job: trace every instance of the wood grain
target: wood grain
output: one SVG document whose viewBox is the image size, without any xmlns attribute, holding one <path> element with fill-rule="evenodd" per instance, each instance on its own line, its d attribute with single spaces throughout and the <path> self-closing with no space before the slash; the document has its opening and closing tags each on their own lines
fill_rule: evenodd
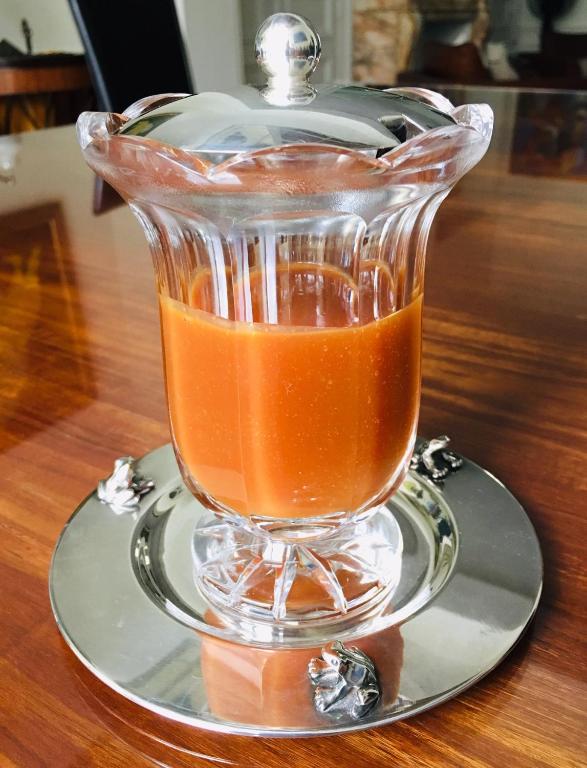
<svg viewBox="0 0 587 768">
<path fill-rule="evenodd" d="M 47 576 L 53 544 L 71 512 L 120 454 L 140 455 L 168 440 L 155 295 L 147 248 L 137 224 L 124 206 L 95 217 L 92 212 L 93 179 L 82 163 L 72 127 L 23 136 L 15 185 L 0 190 L 0 767 L 132 768 L 151 765 L 176 766 L 232 765 L 247 766 L 405 766 L 409 768 L 481 768 L 506 765 L 510 768 L 577 768 L 586 763 L 587 628 L 587 546 L 585 457 L 587 432 L 585 338 L 587 271 L 587 185 L 577 180 L 509 175 L 506 151 L 498 142 L 482 165 L 458 186 L 441 209 L 431 237 L 425 316 L 424 381 L 420 434 L 450 434 L 458 451 L 487 467 L 507 484 L 526 506 L 541 539 L 546 562 L 545 595 L 530 631 L 504 663 L 468 693 L 419 717 L 384 728 L 343 737 L 303 740 L 248 739 L 214 735 L 165 721 L 118 697 L 84 670 L 64 644 L 52 620 L 47 593 Z"/>
<path fill-rule="evenodd" d="M 90 77 L 84 61 L 80 63 L 70 64 L 62 66 L 8 67 L 0 67 L 0 96 L 19 94 L 28 94 L 49 93 L 87 89 L 90 85 Z"/>
</svg>

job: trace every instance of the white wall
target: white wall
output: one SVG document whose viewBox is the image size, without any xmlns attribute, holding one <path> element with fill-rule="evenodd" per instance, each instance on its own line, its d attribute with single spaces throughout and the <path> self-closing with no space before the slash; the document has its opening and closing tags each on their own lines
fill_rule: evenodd
<svg viewBox="0 0 587 768">
<path fill-rule="evenodd" d="M 197 91 L 224 90 L 235 86 L 243 82 L 243 71 L 242 29 L 239 0 L 175 0 L 181 25 L 183 19 L 183 27 L 194 84 Z"/>
<path fill-rule="evenodd" d="M 21 31 L 21 19 L 26 18 L 31 26 L 33 50 L 36 53 L 51 51 L 78 53 L 83 52 L 83 46 L 75 25 L 67 0 L 0 0 L 0 38 L 5 38 L 22 51 L 26 50 L 25 41 Z"/>
</svg>

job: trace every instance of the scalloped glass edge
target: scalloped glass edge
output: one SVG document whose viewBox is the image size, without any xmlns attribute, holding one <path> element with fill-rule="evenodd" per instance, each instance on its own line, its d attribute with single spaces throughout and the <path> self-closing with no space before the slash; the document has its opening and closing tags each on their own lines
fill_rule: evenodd
<svg viewBox="0 0 587 768">
<path fill-rule="evenodd" d="M 128 121 L 167 103 L 184 98 L 186 94 L 162 94 L 145 98 L 129 106 L 123 113 L 83 112 L 77 120 L 77 137 L 88 165 L 127 198 L 150 197 L 144 187 L 154 173 L 158 184 L 169 190 L 175 189 L 216 192 L 225 191 L 245 193 L 268 191 L 266 186 L 269 179 L 280 179 L 287 184 L 289 194 L 384 187 L 390 184 L 419 183 L 432 184 L 437 190 L 450 188 L 482 158 L 489 146 L 493 127 L 493 112 L 487 104 L 467 104 L 455 108 L 443 95 L 421 88 L 388 89 L 424 102 L 451 115 L 456 125 L 437 128 L 420 133 L 378 158 L 368 157 L 359 151 L 326 144 L 298 143 L 240 153 L 218 164 L 208 163 L 198 155 L 151 139 L 119 134 L 119 129 Z M 312 159 L 312 166 L 292 180 L 290 163 L 281 161 L 294 155 L 301 160 Z M 307 170 L 311 179 L 304 178 Z"/>
</svg>

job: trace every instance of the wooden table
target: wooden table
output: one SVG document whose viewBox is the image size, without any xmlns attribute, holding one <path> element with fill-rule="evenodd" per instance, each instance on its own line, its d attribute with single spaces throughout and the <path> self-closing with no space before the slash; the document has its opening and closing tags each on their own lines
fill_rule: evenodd
<svg viewBox="0 0 587 768">
<path fill-rule="evenodd" d="M 0 653 L 0 767 L 59 768 L 220 765 L 360 768 L 364 766 L 558 768 L 584 765 L 587 758 L 586 584 L 587 580 L 585 335 L 587 272 L 587 185 L 577 178 L 531 177 L 509 173 L 513 92 L 458 93 L 457 98 L 488 98 L 497 108 L 496 139 L 487 159 L 448 197 L 431 235 L 425 318 L 424 381 L 420 434 L 451 434 L 456 449 L 494 472 L 518 495 L 536 526 L 546 556 L 545 592 L 533 626 L 506 661 L 468 693 L 417 718 L 377 730 L 341 737 L 301 740 L 250 740 L 191 730 L 154 716 L 114 694 L 87 674 L 65 645 L 53 623 L 47 593 L 47 575 L 54 541 L 77 504 L 110 469 L 115 456 L 139 455 L 169 440 L 163 390 L 156 300 L 146 243 L 130 212 L 123 206 L 97 217 L 92 214 L 93 178 L 81 159 L 71 127 L 23 135 L 14 185 L 0 187 Z"/>
</svg>

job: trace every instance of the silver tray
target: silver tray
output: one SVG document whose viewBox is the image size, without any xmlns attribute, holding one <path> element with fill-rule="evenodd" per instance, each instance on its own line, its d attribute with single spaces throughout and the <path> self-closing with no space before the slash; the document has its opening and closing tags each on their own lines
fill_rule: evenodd
<svg viewBox="0 0 587 768">
<path fill-rule="evenodd" d="M 154 480 L 155 489 L 141 499 L 137 511 L 116 514 L 93 493 L 83 502 L 66 525 L 57 543 L 50 572 L 50 596 L 57 624 L 67 643 L 86 667 L 108 686 L 140 705 L 176 721 L 219 732 L 273 737 L 325 735 L 373 727 L 413 715 L 458 694 L 493 669 L 517 642 L 536 610 L 542 587 L 542 560 L 536 534 L 525 512 L 508 490 L 489 473 L 468 460 L 439 487 L 416 472 L 411 472 L 389 504 L 399 524 L 403 540 L 401 576 L 391 602 L 379 612 L 354 623 L 331 623 L 319 632 L 284 637 L 280 644 L 265 639 L 262 632 L 246 641 L 218 621 L 193 583 L 191 544 L 193 527 L 205 511 L 184 487 L 169 444 L 144 456 L 136 464 L 137 472 Z M 376 707 L 359 720 L 340 712 L 335 718 L 316 711 L 307 670 L 309 661 L 320 654 L 323 643 L 337 639 L 368 652 L 377 669 L 383 696 Z"/>
</svg>

